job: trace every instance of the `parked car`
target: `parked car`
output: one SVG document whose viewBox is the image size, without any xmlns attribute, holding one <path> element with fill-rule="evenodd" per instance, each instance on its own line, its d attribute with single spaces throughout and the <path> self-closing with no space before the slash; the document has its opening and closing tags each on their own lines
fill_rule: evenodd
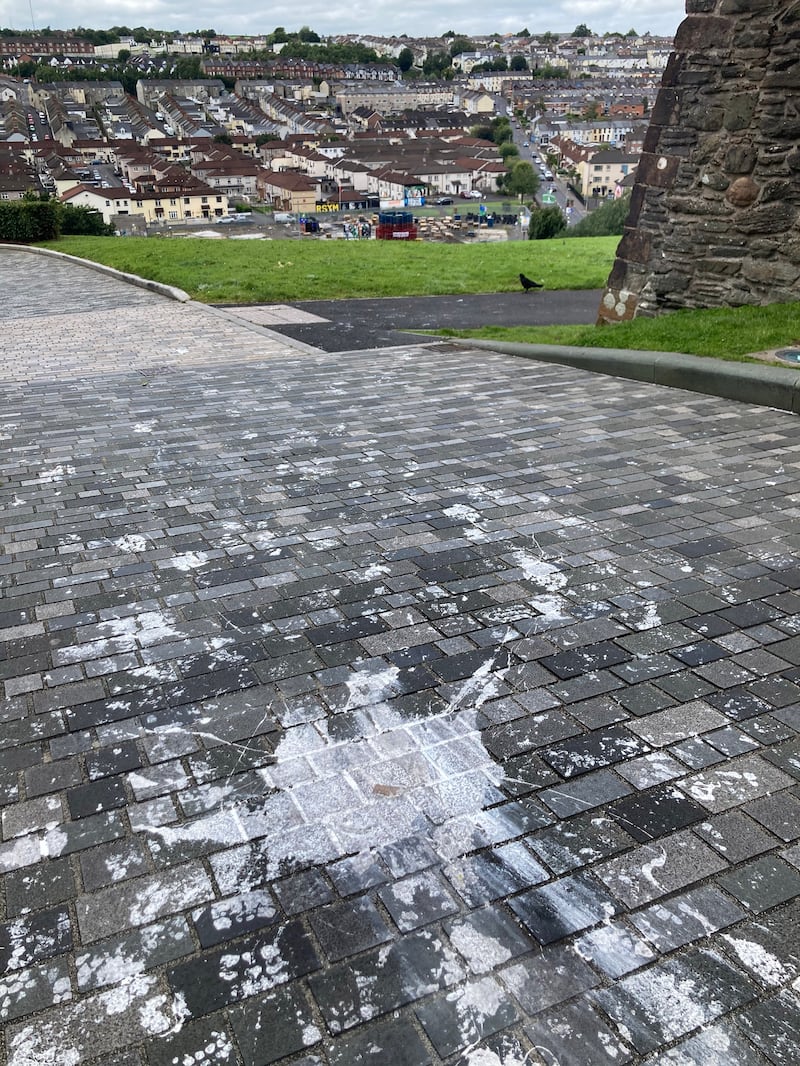
<svg viewBox="0 0 800 1066">
<path fill-rule="evenodd" d="M 451 197 L 440 197 L 434 202 L 438 205 L 444 206 L 445 205 L 451 205 L 454 203 L 454 199 Z"/>
</svg>

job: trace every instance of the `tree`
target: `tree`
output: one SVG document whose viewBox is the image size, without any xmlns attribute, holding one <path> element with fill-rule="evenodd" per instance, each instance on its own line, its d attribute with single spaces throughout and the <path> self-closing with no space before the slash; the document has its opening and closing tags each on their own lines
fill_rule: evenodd
<svg viewBox="0 0 800 1066">
<path fill-rule="evenodd" d="M 507 191 L 514 195 L 518 195 L 523 204 L 526 196 L 534 196 L 539 187 L 539 177 L 530 162 L 520 161 L 514 164 L 506 176 L 504 184 Z"/>
<path fill-rule="evenodd" d="M 520 55 L 514 55 L 510 62 L 509 69 L 512 71 L 528 71 L 528 63 L 524 56 Z"/>
<path fill-rule="evenodd" d="M 517 36 L 522 37 L 529 38 L 531 35 L 530 31 L 526 28 L 525 28 L 518 32 Z"/>
<path fill-rule="evenodd" d="M 504 163 L 508 166 L 510 160 L 514 157 L 519 158 L 519 151 L 516 145 L 511 142 L 505 142 L 499 146 L 499 151 Z"/>
<path fill-rule="evenodd" d="M 585 23 L 581 23 L 573 30 L 572 36 L 578 38 L 584 38 L 592 36 L 594 35 Z"/>
<path fill-rule="evenodd" d="M 404 47 L 399 53 L 397 57 L 397 65 L 402 73 L 406 73 L 414 64 L 414 54 L 409 47 Z"/>
<path fill-rule="evenodd" d="M 560 209 L 556 205 L 543 208 L 536 208 L 532 209 L 528 232 L 529 240 L 550 239 L 562 233 L 566 228 L 566 221 Z"/>
<path fill-rule="evenodd" d="M 462 36 L 458 36 L 453 39 L 450 46 L 449 53 L 451 58 L 466 52 L 472 52 L 476 51 L 474 41 Z"/>
<path fill-rule="evenodd" d="M 319 43 L 321 39 L 317 33 L 312 30 L 307 26 L 303 26 L 298 32 L 298 36 L 299 40 L 308 43 Z"/>
<path fill-rule="evenodd" d="M 622 235 L 630 207 L 631 197 L 630 192 L 626 192 L 622 197 L 609 201 L 592 211 L 569 231 L 569 235 L 578 237 Z"/>
</svg>

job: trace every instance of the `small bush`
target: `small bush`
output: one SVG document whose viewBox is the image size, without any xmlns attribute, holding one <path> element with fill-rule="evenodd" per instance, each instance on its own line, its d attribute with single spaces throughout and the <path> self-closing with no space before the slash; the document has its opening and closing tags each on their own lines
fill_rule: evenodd
<svg viewBox="0 0 800 1066">
<path fill-rule="evenodd" d="M 68 204 L 59 204 L 60 226 L 60 232 L 64 235 L 78 235 L 101 236 L 114 235 L 115 229 L 113 225 L 105 223 L 100 212 L 90 207 Z"/>
<path fill-rule="evenodd" d="M 60 222 L 59 205 L 56 201 L 32 199 L 27 198 L 19 201 L 0 201 L 0 240 L 12 243 L 28 243 L 56 239 L 60 234 Z"/>
<path fill-rule="evenodd" d="M 542 208 L 534 208 L 531 212 L 531 216 L 528 231 L 529 240 L 536 240 L 549 239 L 557 236 L 566 229 L 566 221 L 560 209 L 554 206 Z"/>
</svg>

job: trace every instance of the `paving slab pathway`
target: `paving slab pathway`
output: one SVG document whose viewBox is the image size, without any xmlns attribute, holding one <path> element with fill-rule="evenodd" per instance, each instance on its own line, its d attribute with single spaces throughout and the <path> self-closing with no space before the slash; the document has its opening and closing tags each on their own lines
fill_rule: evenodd
<svg viewBox="0 0 800 1066">
<path fill-rule="evenodd" d="M 446 343 L 327 354 L 195 305 L 175 303 L 74 265 L 0 248 L 2 343 L 0 445 L 0 841 L 3 1052 L 7 1066 L 264 1066 L 272 1063 L 311 1066 L 601 1066 L 794 1066 L 800 1024 L 800 569 L 797 565 L 800 421 L 790 414 Z"/>
</svg>

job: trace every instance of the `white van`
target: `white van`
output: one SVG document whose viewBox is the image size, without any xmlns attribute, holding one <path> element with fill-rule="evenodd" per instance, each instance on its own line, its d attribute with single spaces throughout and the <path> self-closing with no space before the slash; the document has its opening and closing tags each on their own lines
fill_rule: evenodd
<svg viewBox="0 0 800 1066">
<path fill-rule="evenodd" d="M 275 212 L 272 217 L 274 222 L 286 224 L 296 221 L 295 216 L 289 212 Z"/>
</svg>

